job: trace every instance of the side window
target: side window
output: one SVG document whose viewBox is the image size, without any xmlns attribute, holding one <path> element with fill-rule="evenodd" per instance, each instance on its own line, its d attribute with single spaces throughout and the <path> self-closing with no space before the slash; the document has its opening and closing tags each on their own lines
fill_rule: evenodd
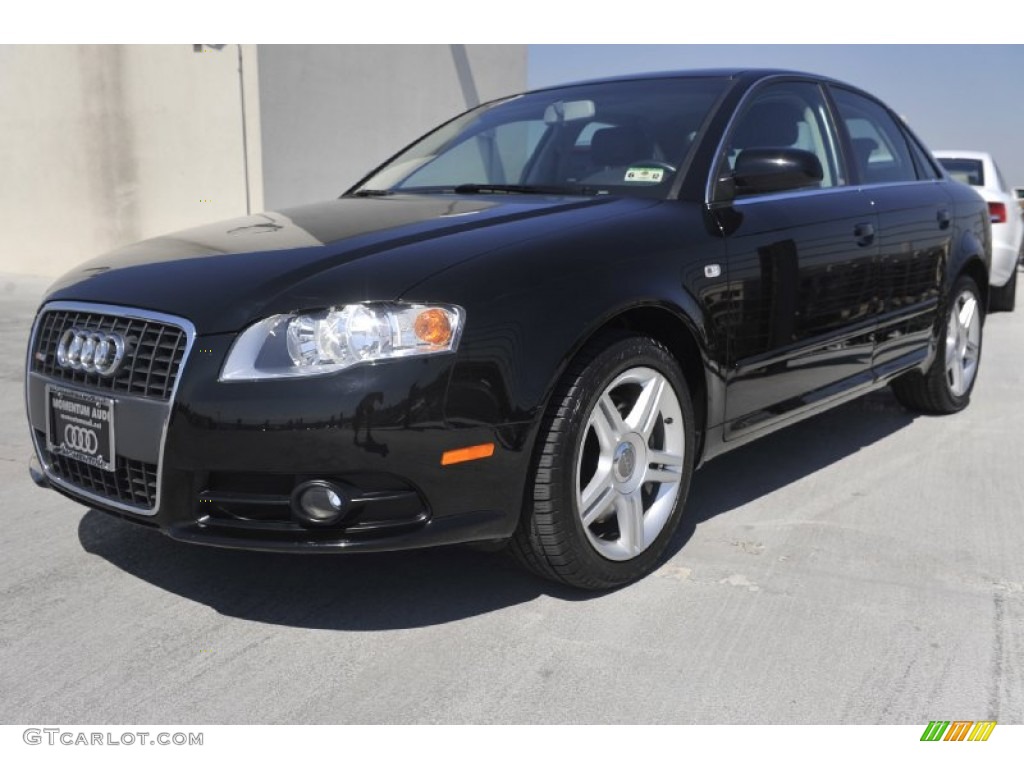
<svg viewBox="0 0 1024 768">
<path fill-rule="evenodd" d="M 857 167 L 861 182 L 867 184 L 915 181 L 918 177 L 905 137 L 896 122 L 884 107 L 872 100 L 840 88 L 833 88 L 833 94 L 839 115 L 847 130 L 853 151 L 853 163 Z"/>
<path fill-rule="evenodd" d="M 815 155 L 821 164 L 823 178 L 819 186 L 823 188 L 846 184 L 840 169 L 835 137 L 821 90 L 818 86 L 810 83 L 788 82 L 769 86 L 758 92 L 744 110 L 733 130 L 726 148 L 721 175 L 733 170 L 737 159 L 746 149 L 789 148 L 805 150 Z"/>
<path fill-rule="evenodd" d="M 904 132 L 904 137 L 912 153 L 917 169 L 919 179 L 928 180 L 933 180 L 941 178 L 929 153 L 925 150 L 915 141 L 913 137 Z"/>
</svg>

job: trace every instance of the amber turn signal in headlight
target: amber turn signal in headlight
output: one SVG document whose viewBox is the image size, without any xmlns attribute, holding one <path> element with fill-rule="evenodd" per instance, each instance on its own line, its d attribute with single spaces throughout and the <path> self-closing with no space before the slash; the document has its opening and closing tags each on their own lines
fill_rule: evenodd
<svg viewBox="0 0 1024 768">
<path fill-rule="evenodd" d="M 432 308 L 421 311 L 414 321 L 414 333 L 418 339 L 433 346 L 445 346 L 451 341 L 453 329 L 447 312 L 437 308 Z"/>
</svg>

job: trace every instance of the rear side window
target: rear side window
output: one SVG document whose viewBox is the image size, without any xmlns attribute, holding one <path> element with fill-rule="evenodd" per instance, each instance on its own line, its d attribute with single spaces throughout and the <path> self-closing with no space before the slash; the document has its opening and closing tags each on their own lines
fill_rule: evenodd
<svg viewBox="0 0 1024 768">
<path fill-rule="evenodd" d="M 952 179 L 969 185 L 981 187 L 985 186 L 985 180 L 984 167 L 982 161 L 974 159 L 958 158 L 948 158 L 944 157 L 938 159 Z"/>
<path fill-rule="evenodd" d="M 889 112 L 877 102 L 841 88 L 833 88 L 833 95 L 839 115 L 849 135 L 853 156 L 853 164 L 857 169 L 862 183 L 869 184 L 915 181 L 918 177 L 904 134 Z"/>
</svg>

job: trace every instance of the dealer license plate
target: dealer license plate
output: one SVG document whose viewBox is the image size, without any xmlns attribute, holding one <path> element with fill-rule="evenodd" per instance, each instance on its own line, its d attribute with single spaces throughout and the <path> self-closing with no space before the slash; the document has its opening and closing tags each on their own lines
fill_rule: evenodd
<svg viewBox="0 0 1024 768">
<path fill-rule="evenodd" d="M 47 395 L 47 446 L 51 453 L 56 453 L 107 471 L 113 471 L 115 466 L 114 437 L 114 399 L 108 398 L 48 385 L 46 389 Z"/>
</svg>

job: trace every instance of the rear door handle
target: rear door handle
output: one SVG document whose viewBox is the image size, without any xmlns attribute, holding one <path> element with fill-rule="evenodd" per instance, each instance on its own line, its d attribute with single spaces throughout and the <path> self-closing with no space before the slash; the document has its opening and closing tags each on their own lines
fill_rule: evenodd
<svg viewBox="0 0 1024 768">
<path fill-rule="evenodd" d="M 874 242 L 875 235 L 875 228 L 873 224 L 869 223 L 858 223 L 854 229 L 854 235 L 859 246 L 867 246 Z"/>
<path fill-rule="evenodd" d="M 946 229 L 950 226 L 951 220 L 951 212 L 947 209 L 944 208 L 937 211 L 937 219 L 940 229 Z"/>
</svg>

